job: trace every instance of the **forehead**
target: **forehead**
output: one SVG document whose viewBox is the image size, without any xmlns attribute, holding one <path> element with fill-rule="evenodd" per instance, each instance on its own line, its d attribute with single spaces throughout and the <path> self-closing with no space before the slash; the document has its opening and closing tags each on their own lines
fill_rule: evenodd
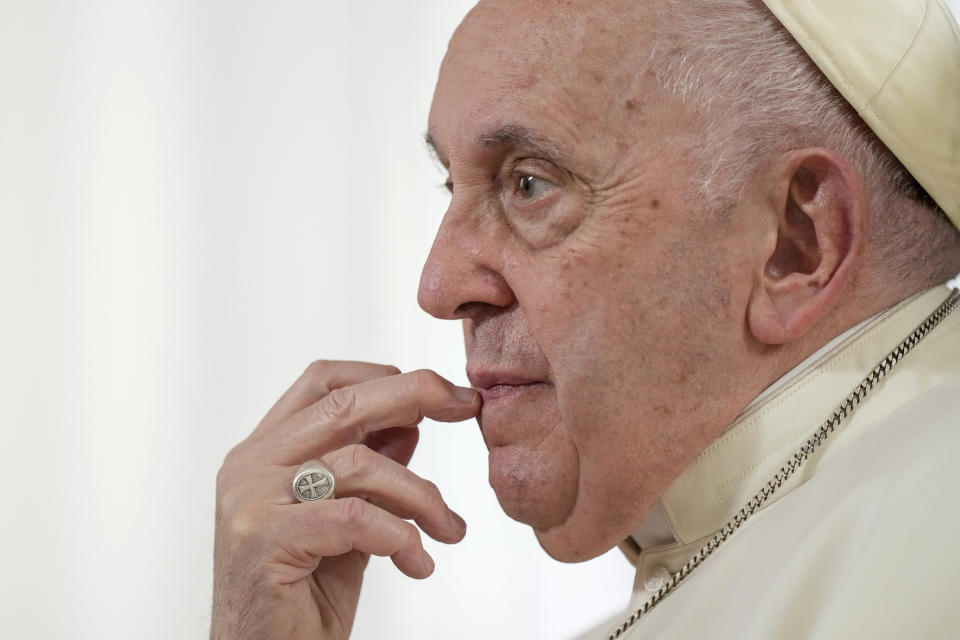
<svg viewBox="0 0 960 640">
<path fill-rule="evenodd" d="M 454 34 L 441 69 L 429 123 L 431 136 L 441 147 L 455 140 L 473 140 L 482 131 L 496 130 L 506 120 L 548 134 L 572 137 L 574 144 L 586 135 L 597 136 L 603 128 L 623 133 L 625 115 L 634 121 L 654 92 L 645 63 L 658 16 L 646 2 L 541 2 L 537 1 L 501 2 L 490 0 L 475 7 Z"/>
<path fill-rule="evenodd" d="M 516 54 L 526 54 L 532 59 L 551 58 L 568 62 L 577 61 L 586 66 L 602 57 L 607 66 L 630 56 L 631 52 L 643 49 L 643 43 L 658 21 L 657 4 L 642 1 L 595 0 L 591 2 L 580 0 L 517 0 L 505 2 L 501 0 L 483 0 L 471 11 L 458 28 L 451 41 L 449 54 L 491 54 L 505 63 L 518 62 L 511 57 Z"/>
</svg>

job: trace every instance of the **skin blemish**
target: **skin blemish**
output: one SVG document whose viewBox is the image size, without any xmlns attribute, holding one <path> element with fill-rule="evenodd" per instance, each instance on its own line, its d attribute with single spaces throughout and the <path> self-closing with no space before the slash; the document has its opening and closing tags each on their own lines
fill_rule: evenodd
<svg viewBox="0 0 960 640">
<path fill-rule="evenodd" d="M 659 200 L 655 198 L 656 199 L 652 199 L 650 205 L 652 209 L 658 209 L 660 206 L 660 202 Z"/>
<path fill-rule="evenodd" d="M 632 111 L 636 109 L 637 109 L 637 101 L 636 101 L 632 99 L 628 99 L 625 103 L 625 107 L 627 111 Z"/>
<path fill-rule="evenodd" d="M 660 404 L 655 405 L 654 410 L 655 412 L 668 417 L 672 417 L 676 412 L 674 408 L 667 404 L 658 403 Z"/>
</svg>

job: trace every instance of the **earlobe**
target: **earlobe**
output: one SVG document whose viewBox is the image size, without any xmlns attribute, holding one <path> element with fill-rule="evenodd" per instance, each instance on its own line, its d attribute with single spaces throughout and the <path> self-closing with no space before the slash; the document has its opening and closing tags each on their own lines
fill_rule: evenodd
<svg viewBox="0 0 960 640">
<path fill-rule="evenodd" d="M 831 311 L 850 282 L 861 251 L 869 214 L 864 187 L 857 171 L 840 155 L 825 149 L 802 149 L 783 154 L 763 181 L 765 210 L 757 213 L 765 216 L 771 227 L 770 241 L 757 260 L 754 286 L 748 306 L 749 329 L 756 339 L 765 344 L 785 344 L 800 338 Z"/>
</svg>

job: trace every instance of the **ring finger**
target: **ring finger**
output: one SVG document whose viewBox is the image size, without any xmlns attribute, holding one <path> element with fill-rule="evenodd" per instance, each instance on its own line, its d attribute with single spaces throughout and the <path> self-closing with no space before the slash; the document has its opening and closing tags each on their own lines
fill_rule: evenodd
<svg viewBox="0 0 960 640">
<path fill-rule="evenodd" d="M 334 498 L 358 497 L 388 511 L 401 518 L 414 520 L 422 530 L 433 538 L 442 542 L 451 543 L 459 541 L 465 533 L 466 525 L 462 518 L 448 507 L 435 484 L 422 478 L 397 462 L 375 452 L 363 445 L 357 444 L 338 449 L 323 456 L 322 462 L 333 474 L 335 481 Z M 276 502 L 288 504 L 295 502 L 290 484 L 298 467 L 279 467 L 277 471 L 277 479 L 270 484 L 277 487 Z"/>
</svg>

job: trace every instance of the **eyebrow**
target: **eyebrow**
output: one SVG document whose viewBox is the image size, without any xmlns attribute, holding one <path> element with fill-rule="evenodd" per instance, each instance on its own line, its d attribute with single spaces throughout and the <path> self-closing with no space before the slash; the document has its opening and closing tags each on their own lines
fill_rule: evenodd
<svg viewBox="0 0 960 640">
<path fill-rule="evenodd" d="M 555 142 L 536 134 L 526 127 L 518 124 L 505 124 L 489 132 L 478 135 L 475 139 L 476 145 L 489 149 L 507 149 L 523 151 L 553 159 L 559 159 L 566 155 Z M 442 164 L 446 165 L 439 150 L 432 132 L 428 131 L 424 136 L 424 141 L 428 148 L 429 153 Z"/>
<path fill-rule="evenodd" d="M 424 142 L 427 148 L 428 153 L 432 159 L 445 166 L 448 164 L 442 159 L 433 135 L 431 131 L 427 131 L 423 137 Z"/>
</svg>

